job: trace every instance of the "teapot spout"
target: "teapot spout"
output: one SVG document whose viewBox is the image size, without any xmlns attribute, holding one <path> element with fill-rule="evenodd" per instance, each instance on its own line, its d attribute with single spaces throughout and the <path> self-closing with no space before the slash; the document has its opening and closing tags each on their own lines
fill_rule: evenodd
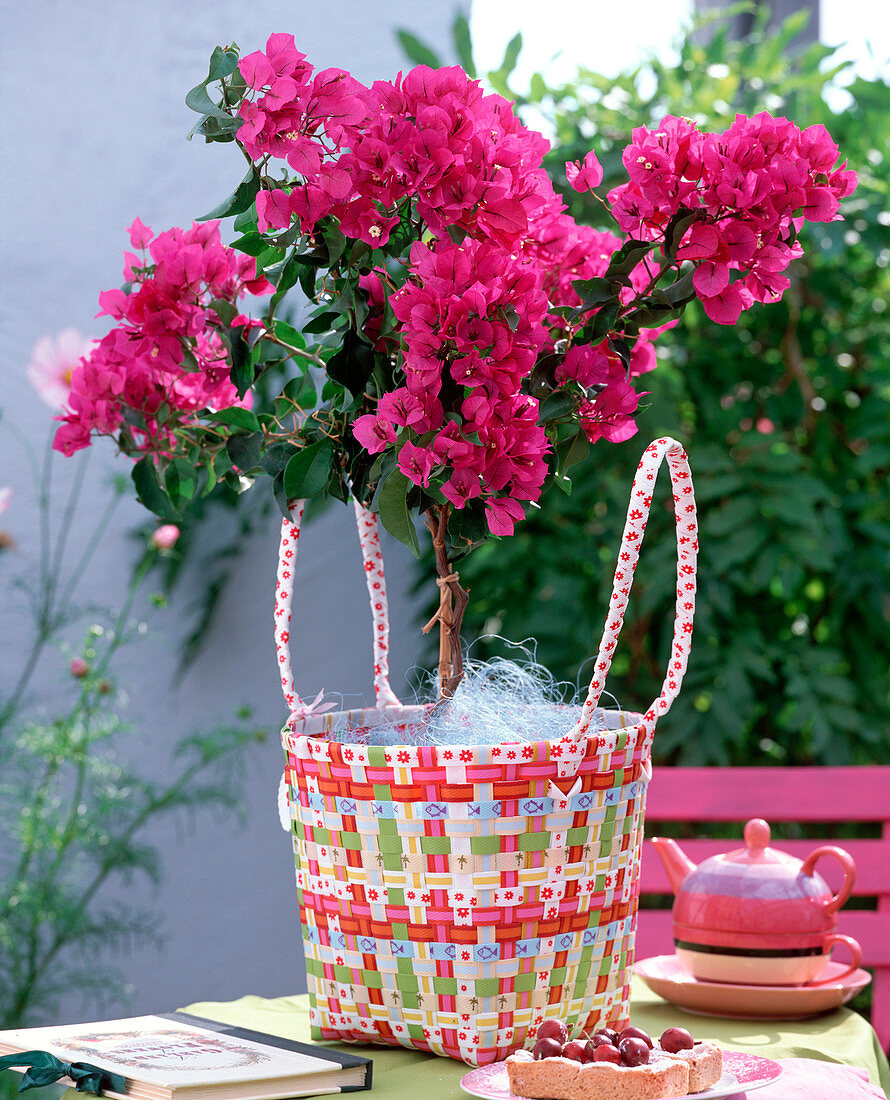
<svg viewBox="0 0 890 1100">
<path fill-rule="evenodd" d="M 687 876 L 696 869 L 696 864 L 690 860 L 673 839 L 654 837 L 650 839 L 665 868 L 672 890 L 676 895 Z"/>
</svg>

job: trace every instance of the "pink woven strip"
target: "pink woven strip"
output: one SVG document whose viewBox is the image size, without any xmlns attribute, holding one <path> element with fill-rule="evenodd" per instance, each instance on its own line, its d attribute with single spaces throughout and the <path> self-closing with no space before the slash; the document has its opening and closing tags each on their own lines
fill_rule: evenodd
<svg viewBox="0 0 890 1100">
<path fill-rule="evenodd" d="M 292 520 L 282 519 L 276 586 L 274 633 L 283 694 L 291 716 L 298 716 L 306 711 L 306 705 L 295 690 L 289 648 L 293 587 L 293 571 L 296 559 L 301 524 L 305 502 L 301 500 L 289 502 Z"/>
<path fill-rule="evenodd" d="M 389 629 L 388 608 L 382 554 L 380 548 L 377 515 L 365 508 L 356 500 L 354 506 L 373 620 L 374 685 L 377 707 L 401 706 L 400 701 L 392 690 L 389 683 L 388 651 Z"/>
<path fill-rule="evenodd" d="M 687 664 L 691 642 L 696 586 L 696 564 L 698 548 L 696 508 L 690 470 L 684 448 L 673 438 L 662 438 L 649 445 L 642 457 L 635 476 L 613 586 L 609 610 L 587 697 L 579 720 L 571 734 L 576 741 L 585 736 L 602 692 L 621 629 L 650 509 L 654 484 L 663 459 L 667 457 L 672 485 L 678 544 L 677 593 L 672 652 L 660 695 L 646 712 L 642 722 L 647 747 L 652 737 L 657 719 L 668 711 L 680 688 Z"/>
</svg>

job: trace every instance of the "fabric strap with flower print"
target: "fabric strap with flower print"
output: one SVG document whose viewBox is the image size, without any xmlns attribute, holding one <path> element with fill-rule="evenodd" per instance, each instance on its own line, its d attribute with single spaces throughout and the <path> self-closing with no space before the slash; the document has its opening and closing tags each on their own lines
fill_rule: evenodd
<svg viewBox="0 0 890 1100">
<path fill-rule="evenodd" d="M 680 443 L 668 437 L 655 440 L 644 452 L 635 476 L 613 584 L 609 610 L 588 693 L 579 719 L 569 736 L 578 743 L 585 738 L 605 683 L 622 625 L 652 501 L 654 484 L 663 459 L 667 459 L 672 486 L 678 551 L 675 614 L 672 648 L 668 667 L 659 696 L 644 714 L 642 724 L 644 731 L 644 756 L 648 755 L 657 720 L 669 710 L 680 689 L 690 650 L 695 602 L 698 543 L 697 513 L 691 474 L 686 454 Z"/>
<path fill-rule="evenodd" d="M 320 703 L 323 691 L 310 703 L 306 703 L 295 690 L 289 646 L 293 593 L 293 574 L 305 501 L 290 501 L 291 518 L 282 520 L 276 588 L 275 619 L 275 640 L 283 693 L 290 715 L 290 724 L 331 707 Z M 390 686 L 388 660 L 389 638 L 389 618 L 382 555 L 380 550 L 377 516 L 355 501 L 355 512 L 372 612 L 373 627 L 374 681 L 376 703 L 378 707 L 401 706 L 400 702 Z"/>
</svg>

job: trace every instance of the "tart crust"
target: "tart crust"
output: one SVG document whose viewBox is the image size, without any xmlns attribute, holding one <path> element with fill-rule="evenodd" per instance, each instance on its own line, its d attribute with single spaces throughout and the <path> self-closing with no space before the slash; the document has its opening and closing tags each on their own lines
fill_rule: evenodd
<svg viewBox="0 0 890 1100">
<path fill-rule="evenodd" d="M 511 1090 L 514 1094 L 539 1100 L 658 1100 L 669 1097 L 681 1097 L 705 1091 L 722 1077 L 722 1050 L 714 1043 L 698 1042 L 692 1050 L 670 1053 L 654 1048 L 648 1064 L 635 1067 L 620 1066 L 607 1062 L 581 1063 L 561 1057 L 534 1060 L 528 1051 L 520 1051 L 506 1059 L 506 1064 Z"/>
<path fill-rule="evenodd" d="M 680 1097 L 688 1094 L 689 1068 L 684 1061 L 668 1057 L 660 1057 L 643 1066 L 626 1067 L 607 1062 L 580 1063 L 560 1057 L 532 1060 L 526 1052 L 519 1052 L 506 1059 L 511 1091 L 520 1096 L 550 1100 L 656 1100 L 663 1097 Z"/>
<path fill-rule="evenodd" d="M 683 1050 L 667 1056 L 680 1059 L 687 1064 L 689 1071 L 689 1081 L 688 1092 L 693 1095 L 712 1087 L 720 1078 L 723 1072 L 723 1058 L 721 1048 L 714 1043 L 706 1042 L 697 1042 L 692 1050 Z"/>
</svg>

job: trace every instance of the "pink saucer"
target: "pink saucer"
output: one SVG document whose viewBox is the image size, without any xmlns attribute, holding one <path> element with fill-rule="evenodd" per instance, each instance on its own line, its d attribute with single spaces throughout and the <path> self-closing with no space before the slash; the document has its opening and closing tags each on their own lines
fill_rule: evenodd
<svg viewBox="0 0 890 1100">
<path fill-rule="evenodd" d="M 690 1012 L 714 1016 L 755 1019 L 802 1019 L 836 1009 L 848 1001 L 871 981 L 871 974 L 861 969 L 841 980 L 816 986 L 776 986 L 732 984 L 697 980 L 684 968 L 675 955 L 663 955 L 636 962 L 634 970 L 651 990 L 668 1001 Z M 829 962 L 823 976 L 841 974 L 846 968 L 844 964 Z"/>
</svg>

